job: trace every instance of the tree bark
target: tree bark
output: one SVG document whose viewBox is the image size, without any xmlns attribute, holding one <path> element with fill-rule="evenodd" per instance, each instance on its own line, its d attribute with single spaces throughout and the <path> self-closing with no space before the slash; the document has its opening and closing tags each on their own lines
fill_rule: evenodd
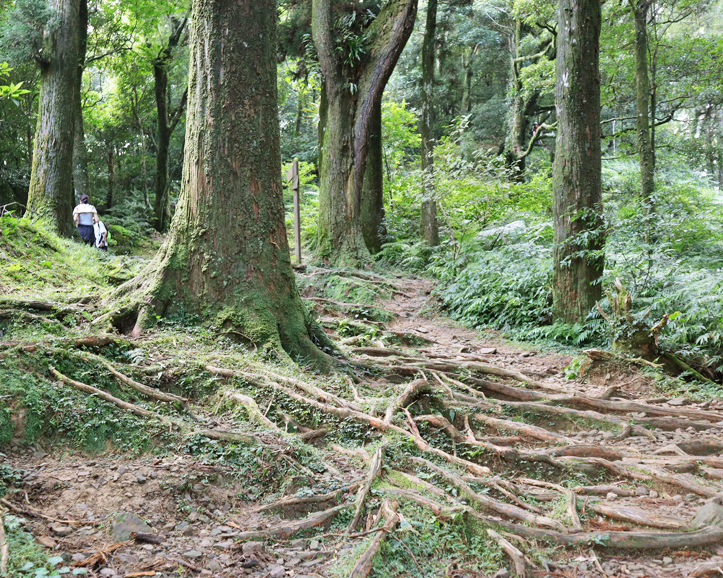
<svg viewBox="0 0 723 578">
<path fill-rule="evenodd" d="M 369 136 L 369 143 L 366 167 L 361 198 L 361 208 L 360 219 L 362 231 L 366 246 L 370 253 L 375 254 L 379 252 L 385 240 L 386 235 L 384 203 L 384 177 L 382 137 L 382 114 L 380 101 L 372 112 L 371 129 Z"/>
<path fill-rule="evenodd" d="M 79 46 L 78 69 L 76 79 L 76 88 L 74 108 L 73 170 L 73 185 L 78 198 L 83 195 L 88 195 L 90 190 L 88 171 L 87 149 L 85 139 L 81 92 L 82 88 L 82 76 L 84 71 L 87 48 L 88 30 L 88 9 L 87 0 L 80 0 L 79 13 Z"/>
<path fill-rule="evenodd" d="M 72 214 L 72 197 L 74 113 L 79 47 L 79 0 L 50 0 L 50 7 L 58 17 L 60 23 L 51 31 L 46 33 L 45 59 L 40 62 L 41 73 L 38 118 L 34 146 L 27 210 L 28 217 L 32 220 L 45 222 L 50 229 L 62 234 L 70 235 L 73 229 Z"/>
<path fill-rule="evenodd" d="M 648 48 L 647 21 L 650 4 L 650 0 L 630 0 L 631 7 L 635 21 L 636 99 L 636 124 L 637 130 L 641 185 L 641 197 L 644 201 L 649 203 L 654 190 L 654 156 L 651 138 L 651 121 L 649 113 L 650 99 L 650 84 L 648 62 Z"/>
<path fill-rule="evenodd" d="M 108 172 L 108 186 L 106 194 L 106 198 L 104 206 L 105 210 L 108 210 L 112 208 L 114 200 L 115 176 L 115 163 L 114 146 L 110 143 L 107 153 L 106 161 Z"/>
<path fill-rule="evenodd" d="M 277 104 L 275 51 L 268 48 L 276 46 L 276 2 L 272 0 L 194 0 L 190 32 L 190 63 L 186 142 L 181 192 L 167 240 L 145 272 L 119 289 L 120 310 L 126 318 L 113 321 L 127 328 L 135 321 L 134 334 L 140 333 L 154 315 L 196 314 L 233 335 L 241 335 L 260 347 L 279 348 L 304 361 L 326 366 L 328 358 L 314 344 L 309 336 L 315 329 L 298 293 L 292 269 L 285 227 Z M 129 295 L 129 304 L 122 303 L 123 295 Z"/>
<path fill-rule="evenodd" d="M 555 231 L 553 287 L 553 313 L 556 320 L 569 323 L 583 322 L 602 293 L 600 281 L 603 271 L 604 260 L 602 249 L 604 244 L 601 199 L 600 92 L 599 61 L 599 39 L 601 24 L 601 11 L 600 0 L 561 0 L 559 7 L 559 25 L 556 70 L 556 103 L 558 122 L 555 163 L 553 170 L 554 222 Z"/>
<path fill-rule="evenodd" d="M 168 84 L 168 67 L 172 59 L 173 51 L 177 46 L 187 22 L 185 17 L 180 23 L 174 22 L 174 28 L 165 47 L 160 51 L 157 57 L 153 62 L 155 96 L 157 111 L 157 139 L 155 188 L 154 213 L 154 227 L 160 232 L 167 230 L 171 219 L 170 188 L 168 163 L 170 140 L 178 118 L 185 106 L 186 96 L 185 92 L 177 109 L 172 112 L 168 110 L 170 99 Z"/>
<path fill-rule="evenodd" d="M 320 106 L 320 189 L 318 239 L 320 255 L 335 265 L 364 266 L 370 262 L 370 255 L 365 243 L 361 225 L 361 199 L 375 109 L 380 105 L 383 91 L 413 27 L 418 0 L 389 0 L 364 33 L 365 50 L 351 66 L 343 61 L 337 50 L 331 0 L 312 0 L 312 33 L 323 78 L 323 96 Z"/>
<path fill-rule="evenodd" d="M 429 0 L 428 3 L 422 49 L 422 105 L 420 130 L 421 136 L 421 166 L 423 174 L 423 189 L 420 228 L 421 237 L 430 246 L 437 246 L 439 242 L 433 166 L 433 159 L 434 140 L 433 135 L 434 115 L 433 104 L 435 73 L 434 67 L 437 14 L 437 0 Z"/>
</svg>

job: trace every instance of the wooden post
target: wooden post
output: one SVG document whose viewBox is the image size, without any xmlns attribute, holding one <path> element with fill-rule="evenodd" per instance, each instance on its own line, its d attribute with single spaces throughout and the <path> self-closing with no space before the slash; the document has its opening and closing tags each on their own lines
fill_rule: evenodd
<svg viewBox="0 0 723 578">
<path fill-rule="evenodd" d="M 300 225 L 300 191 L 299 170 L 298 159 L 294 159 L 292 166 L 287 174 L 287 180 L 291 181 L 294 203 L 294 224 L 295 252 L 296 262 L 300 265 L 302 261 L 301 254 Z"/>
</svg>

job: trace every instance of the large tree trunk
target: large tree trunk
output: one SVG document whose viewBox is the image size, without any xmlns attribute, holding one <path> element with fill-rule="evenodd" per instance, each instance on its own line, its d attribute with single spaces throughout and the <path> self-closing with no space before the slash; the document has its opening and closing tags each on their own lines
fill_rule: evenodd
<svg viewBox="0 0 723 578">
<path fill-rule="evenodd" d="M 138 332 L 155 316 L 184 312 L 201 315 L 234 338 L 251 341 L 259 347 L 282 348 L 308 362 L 326 363 L 327 357 L 313 344 L 310 335 L 314 327 L 300 299 L 293 274 L 285 228 L 277 104 L 275 51 L 276 41 L 276 2 L 272 0 L 193 0 L 186 141 L 181 193 L 166 243 L 143 274 L 120 289 L 120 295 L 130 293 L 130 300 L 114 323 Z"/>
<path fill-rule="evenodd" d="M 423 240 L 430 246 L 437 246 L 439 242 L 435 188 L 434 184 L 433 161 L 434 140 L 433 136 L 434 114 L 433 110 L 435 49 L 437 14 L 437 0 L 429 0 L 428 4 L 422 50 L 422 105 L 420 131 L 421 135 L 421 149 L 422 185 L 423 189 L 420 226 L 420 233 Z"/>
<path fill-rule="evenodd" d="M 365 243 L 361 225 L 361 202 L 370 136 L 373 131 L 374 112 L 381 102 L 383 91 L 413 27 L 418 0 L 390 0 L 365 32 L 365 50 L 360 61 L 353 64 L 353 79 L 337 51 L 332 12 L 330 0 L 312 0 L 312 30 L 323 79 L 324 95 L 320 107 L 320 190 L 318 240 L 320 256 L 337 265 L 364 266 L 370 262 L 370 255 Z M 350 82 L 355 86 L 355 90 L 350 90 Z"/>
<path fill-rule="evenodd" d="M 79 0 L 51 0 L 50 7 L 58 17 L 59 24 L 46 34 L 45 60 L 40 63 L 41 73 L 38 118 L 34 146 L 32 167 L 27 208 L 27 214 L 33 221 L 43 221 L 53 230 L 62 234 L 70 235 L 73 229 L 72 214 L 74 108 L 75 102 L 79 47 Z"/>
<path fill-rule="evenodd" d="M 386 229 L 384 221 L 384 192 L 383 188 L 384 178 L 382 135 L 382 120 L 381 101 L 372 112 L 371 130 L 369 135 L 367 159 L 362 191 L 360 220 L 362 231 L 366 246 L 370 253 L 375 254 L 380 251 L 386 236 Z"/>
<path fill-rule="evenodd" d="M 82 77 L 85 66 L 88 32 L 88 11 L 87 0 L 80 0 L 79 13 L 79 46 L 78 69 L 76 79 L 76 90 L 74 108 L 73 172 L 73 184 L 76 196 L 89 195 L 90 187 L 89 182 L 87 152 L 85 140 L 81 93 L 82 87 Z"/>
<path fill-rule="evenodd" d="M 184 106 L 186 97 L 185 93 L 178 108 L 172 112 L 168 110 L 170 99 L 168 84 L 168 70 L 174 50 L 178 44 L 187 22 L 185 17 L 180 23 L 174 23 L 174 29 L 169 38 L 166 46 L 159 52 L 158 56 L 153 62 L 155 96 L 157 111 L 157 140 L 156 163 L 154 213 L 153 226 L 160 232 L 164 232 L 169 226 L 171 218 L 170 190 L 168 161 L 171 136 Z"/>
<path fill-rule="evenodd" d="M 641 185 L 641 197 L 644 201 L 649 202 L 654 191 L 654 156 L 651 138 L 651 121 L 649 113 L 650 99 L 650 86 L 648 62 L 648 50 L 647 21 L 650 4 L 649 0 L 630 0 L 635 22 L 636 92 L 636 124 L 637 130 Z"/>
<path fill-rule="evenodd" d="M 555 230 L 553 294 L 553 312 L 556 320 L 571 323 L 584 321 L 602 293 L 600 282 L 604 266 L 601 193 L 599 38 L 601 25 L 601 11 L 600 0 L 560 0 L 556 73 L 556 101 L 558 125 L 553 181 Z"/>
</svg>

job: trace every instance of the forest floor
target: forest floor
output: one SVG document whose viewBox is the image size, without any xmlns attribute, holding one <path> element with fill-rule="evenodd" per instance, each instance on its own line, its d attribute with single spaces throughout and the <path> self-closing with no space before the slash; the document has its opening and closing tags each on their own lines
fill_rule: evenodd
<svg viewBox="0 0 723 578">
<path fill-rule="evenodd" d="M 697 577 L 723 574 L 723 440 L 723 400 L 660 395 L 652 378 L 621 359 L 594 366 L 575 380 L 564 376 L 572 357 L 504 341 L 498 335 L 466 329 L 438 312 L 431 281 L 371 273 L 310 268 L 298 275 L 303 297 L 315 308 L 320 324 L 338 341 L 347 359 L 337 376 L 317 376 L 213 333 L 175 325 L 133 341 L 121 336 L 99 339 L 86 326 L 77 337 L 23 338 L 3 341 L 0 354 L 12 380 L 14 371 L 46 379 L 53 392 L 68 391 L 82 399 L 99 395 L 76 391 L 80 381 L 107 391 L 115 379 L 116 395 L 91 407 L 111 407 L 103 425 L 135 413 L 131 426 L 93 454 L 46 435 L 28 443 L 23 434 L 33 407 L 16 399 L 9 402 L 14 438 L 1 448 L 0 489 L 8 487 L 0 506 L 10 537 L 10 576 L 38 576 L 37 548 L 56 558 L 48 564 L 69 573 L 84 567 L 90 576 L 202 576 L 271 578 L 321 576 L 417 576 L 474 577 L 520 575 L 540 577 Z M 178 394 L 185 380 L 196 380 L 189 403 L 170 404 L 135 386 Z M 151 450 L 118 451 L 118 442 L 147 434 L 153 442 Z M 33 312 L 33 303 L 12 297 L 2 305 L 15 304 Z M 22 569 L 22 556 L 36 565 Z M 0 390 L 0 401 L 13 395 Z"/>
</svg>

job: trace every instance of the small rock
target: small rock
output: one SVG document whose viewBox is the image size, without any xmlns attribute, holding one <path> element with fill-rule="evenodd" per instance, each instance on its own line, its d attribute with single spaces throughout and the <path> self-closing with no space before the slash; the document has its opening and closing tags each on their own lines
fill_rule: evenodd
<svg viewBox="0 0 723 578">
<path fill-rule="evenodd" d="M 183 554 L 186 558 L 195 559 L 197 559 L 203 556 L 203 553 L 197 550 L 189 550 Z"/>
<path fill-rule="evenodd" d="M 688 401 L 687 398 L 683 397 L 678 397 L 676 398 L 670 399 L 667 403 L 672 406 L 679 406 L 686 405 Z"/>
<path fill-rule="evenodd" d="M 267 570 L 269 578 L 284 578 L 286 574 L 286 570 L 283 566 L 279 565 L 270 565 Z"/>
<path fill-rule="evenodd" d="M 62 537 L 66 537 L 70 535 L 74 531 L 72 527 L 61 524 L 52 524 L 49 529 L 57 536 Z"/>
<path fill-rule="evenodd" d="M 511 576 L 510 575 L 509 571 L 505 568 L 500 568 L 493 576 L 493 578 L 508 578 Z"/>
<path fill-rule="evenodd" d="M 685 497 L 685 501 L 690 503 L 695 502 L 698 500 L 698 496 L 696 494 L 690 493 L 692 494 L 687 494 Z"/>
<path fill-rule="evenodd" d="M 112 535 L 116 542 L 121 542 L 129 540 L 132 532 L 140 534 L 149 533 L 153 532 L 152 528 L 144 521 L 133 513 L 120 512 L 116 517 L 112 529 Z"/>
<path fill-rule="evenodd" d="M 74 553 L 71 558 L 73 562 L 78 562 L 82 561 L 86 559 L 86 557 L 84 554 L 80 553 Z"/>
<path fill-rule="evenodd" d="M 320 542 L 317 540 L 311 540 L 309 543 L 309 549 L 313 550 L 317 550 L 320 549 Z"/>
<path fill-rule="evenodd" d="M 657 498 L 659 497 L 659 493 L 655 490 L 650 490 L 649 495 L 649 497 L 653 498 Z"/>
<path fill-rule="evenodd" d="M 147 482 L 147 478 L 145 476 L 141 475 L 137 475 L 136 478 L 136 482 L 139 484 L 144 484 Z"/>
<path fill-rule="evenodd" d="M 606 499 L 610 501 L 613 501 L 617 499 L 617 494 L 613 492 L 610 492 L 606 494 Z"/>
<path fill-rule="evenodd" d="M 306 540 L 304 539 L 295 539 L 290 542 L 290 547 L 296 549 L 301 549 L 306 547 Z"/>
<path fill-rule="evenodd" d="M 49 548 L 55 548 L 55 547 L 57 543 L 56 542 L 52 537 L 48 536 L 37 536 L 36 541 L 43 546 Z"/>
<path fill-rule="evenodd" d="M 103 568 L 99 571 L 100 576 L 109 577 L 116 576 L 116 571 L 110 568 Z"/>
<path fill-rule="evenodd" d="M 714 502 L 709 502 L 700 508 L 696 513 L 693 518 L 691 525 L 697 528 L 714 525 L 717 526 L 723 526 L 723 506 L 720 505 Z"/>
<path fill-rule="evenodd" d="M 671 557 L 670 557 L 667 556 L 662 559 L 662 563 L 665 565 L 667 565 L 672 564 L 673 560 Z"/>
<path fill-rule="evenodd" d="M 256 552 L 264 552 L 265 547 L 263 542 L 255 541 L 248 541 L 243 544 L 242 549 L 243 554 L 247 555 Z"/>
<path fill-rule="evenodd" d="M 222 566 L 220 562 L 217 560 L 209 560 L 206 564 L 206 569 L 207 569 L 213 572 L 218 572 L 222 570 Z"/>
<path fill-rule="evenodd" d="M 635 491 L 636 495 L 641 496 L 646 496 L 650 494 L 650 490 L 645 486 L 641 486 L 643 485 L 637 487 Z"/>
<path fill-rule="evenodd" d="M 672 495 L 672 500 L 678 504 L 682 503 L 684 500 L 682 496 L 677 494 L 673 496 Z"/>
</svg>

